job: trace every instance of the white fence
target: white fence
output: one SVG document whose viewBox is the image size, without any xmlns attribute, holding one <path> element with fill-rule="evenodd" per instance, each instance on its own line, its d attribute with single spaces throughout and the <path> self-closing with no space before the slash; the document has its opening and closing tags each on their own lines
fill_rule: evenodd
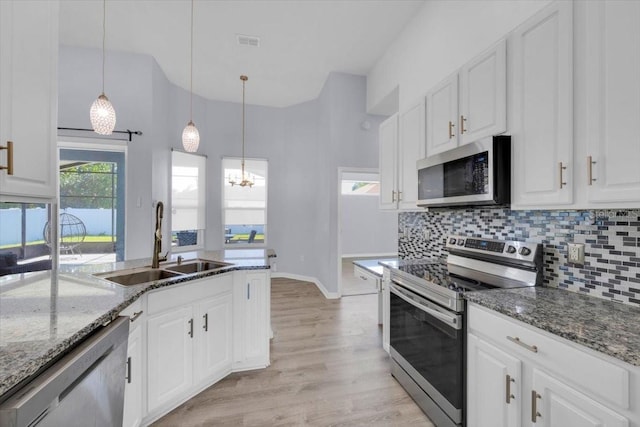
<svg viewBox="0 0 640 427">
<path fill-rule="evenodd" d="M 86 229 L 87 235 L 106 235 L 110 236 L 112 233 L 112 211 L 109 209 L 81 209 L 67 208 L 62 212 L 77 216 L 84 224 Z M 22 211 L 19 207 L 9 209 L 0 209 L 0 246 L 19 244 L 21 243 L 22 224 Z M 43 208 L 31 208 L 26 210 L 26 242 L 43 240 L 43 234 L 44 228 L 48 220 L 47 209 Z M 114 210 L 113 215 L 114 224 L 113 225 L 115 234 L 115 216 L 116 212 Z"/>
</svg>

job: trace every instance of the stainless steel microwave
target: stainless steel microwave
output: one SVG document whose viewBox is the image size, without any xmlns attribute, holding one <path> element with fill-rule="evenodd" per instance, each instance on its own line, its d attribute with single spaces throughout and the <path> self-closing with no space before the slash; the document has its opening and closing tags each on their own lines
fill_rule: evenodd
<svg viewBox="0 0 640 427">
<path fill-rule="evenodd" d="M 417 161 L 418 175 L 418 206 L 422 207 L 455 206 L 463 206 L 506 205 L 510 203 L 511 145 L 510 136 L 496 136 L 465 145 L 452 150 Z"/>
</svg>

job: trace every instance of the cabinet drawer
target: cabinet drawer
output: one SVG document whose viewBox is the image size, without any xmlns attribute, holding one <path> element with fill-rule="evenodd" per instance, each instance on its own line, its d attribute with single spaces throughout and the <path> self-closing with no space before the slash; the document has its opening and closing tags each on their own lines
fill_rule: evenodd
<svg viewBox="0 0 640 427">
<path fill-rule="evenodd" d="M 593 355 L 579 349 L 572 344 L 536 328 L 494 312 L 469 304 L 468 315 L 468 331 L 487 337 L 511 353 L 515 354 L 533 361 L 546 370 L 552 372 L 574 384 L 583 391 L 591 395 L 616 405 L 621 408 L 629 408 L 629 372 L 625 369 Z"/>
<path fill-rule="evenodd" d="M 354 275 L 355 277 L 366 281 L 375 283 L 378 278 L 376 275 L 361 267 L 360 266 L 354 265 Z"/>
<path fill-rule="evenodd" d="M 148 301 L 147 306 L 148 314 L 153 314 L 157 313 L 180 306 L 193 303 L 209 297 L 223 293 L 232 291 L 233 282 L 231 273 L 212 276 L 203 279 L 199 279 L 172 286 L 154 291 L 148 294 Z"/>
<path fill-rule="evenodd" d="M 142 300 L 144 296 L 137 299 L 132 303 L 120 312 L 121 317 L 122 316 L 126 316 L 130 317 L 133 322 L 133 318 L 136 317 L 136 319 L 143 310 L 142 305 L 143 307 Z"/>
</svg>

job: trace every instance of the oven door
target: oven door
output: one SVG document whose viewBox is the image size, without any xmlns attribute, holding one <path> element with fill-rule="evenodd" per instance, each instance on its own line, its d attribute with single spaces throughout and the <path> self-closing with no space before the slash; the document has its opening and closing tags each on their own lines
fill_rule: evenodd
<svg viewBox="0 0 640 427">
<path fill-rule="evenodd" d="M 464 382 L 463 371 L 464 355 L 463 351 L 464 335 L 464 327 L 462 315 L 448 310 L 427 300 L 413 292 L 394 283 L 390 285 L 390 344 L 392 357 L 442 411 L 456 424 L 461 423 L 462 415 Z"/>
</svg>

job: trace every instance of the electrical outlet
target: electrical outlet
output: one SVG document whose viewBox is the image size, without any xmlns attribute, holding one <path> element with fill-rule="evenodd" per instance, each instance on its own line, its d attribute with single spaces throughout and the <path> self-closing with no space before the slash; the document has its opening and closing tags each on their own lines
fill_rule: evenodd
<svg viewBox="0 0 640 427">
<path fill-rule="evenodd" d="M 568 243 L 568 254 L 567 259 L 569 263 L 583 265 L 585 261 L 585 245 L 581 243 Z"/>
</svg>

